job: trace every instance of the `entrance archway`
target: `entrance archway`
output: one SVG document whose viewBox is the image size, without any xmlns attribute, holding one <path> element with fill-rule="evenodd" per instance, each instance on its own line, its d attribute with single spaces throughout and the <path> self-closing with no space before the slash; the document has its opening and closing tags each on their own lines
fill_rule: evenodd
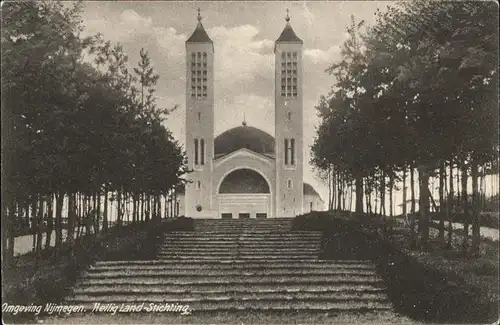
<svg viewBox="0 0 500 325">
<path fill-rule="evenodd" d="M 263 175 L 253 169 L 245 168 L 241 168 L 232 171 L 225 175 L 218 188 L 219 216 L 223 218 L 266 218 L 269 214 L 271 210 L 270 189 L 270 185 Z"/>
</svg>

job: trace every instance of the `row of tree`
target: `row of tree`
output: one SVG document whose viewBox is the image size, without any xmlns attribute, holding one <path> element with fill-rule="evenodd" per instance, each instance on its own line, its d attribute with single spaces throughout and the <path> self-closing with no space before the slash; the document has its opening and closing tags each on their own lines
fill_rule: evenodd
<svg viewBox="0 0 500 325">
<path fill-rule="evenodd" d="M 498 61 L 497 12 L 495 4 L 487 2 L 451 2 L 416 1 L 399 3 L 382 12 L 378 11 L 374 25 L 366 29 L 353 18 L 347 30 L 351 37 L 343 44 L 341 60 L 326 70 L 336 78 L 330 94 L 322 97 L 317 108 L 321 121 L 313 147 L 312 163 L 321 171 L 329 171 L 348 184 L 353 182 L 355 187 L 356 211 L 363 212 L 363 197 L 377 191 L 383 202 L 387 188 L 391 192 L 399 180 L 406 181 L 408 173 L 414 203 L 414 176 L 418 173 L 419 199 L 419 226 L 421 247 L 426 248 L 429 236 L 428 215 L 430 203 L 429 176 L 439 177 L 440 207 L 442 214 L 441 224 L 444 230 L 444 219 L 452 213 L 455 194 L 451 175 L 456 171 L 461 173 L 462 211 L 468 215 L 467 179 L 472 178 L 472 252 L 477 254 L 479 246 L 478 177 L 480 173 L 498 172 Z M 444 192 L 445 184 L 449 184 L 447 201 Z"/>
<path fill-rule="evenodd" d="M 180 177 L 185 171 L 185 157 L 180 145 L 162 123 L 170 110 L 158 107 L 155 101 L 155 86 L 159 77 L 154 71 L 146 51 L 141 50 L 138 66 L 129 72 L 128 59 L 121 46 L 105 42 L 100 35 L 85 37 L 81 36 L 84 27 L 81 20 L 82 3 L 42 2 L 8 2 L 2 8 L 2 164 L 2 238 L 5 257 L 12 257 L 15 236 L 28 226 L 37 238 L 37 251 L 41 250 L 41 233 L 46 231 L 49 235 L 56 229 L 56 248 L 63 243 L 62 229 L 67 228 L 70 245 L 74 240 L 74 229 L 79 229 L 78 225 L 87 225 L 102 217 L 105 231 L 108 224 L 108 202 L 111 198 L 117 202 L 117 224 L 122 220 L 125 202 L 130 199 L 133 203 L 132 221 L 146 220 L 161 213 L 161 197 L 169 194 L 181 181 Z M 67 223 L 62 214 L 65 197 L 67 201 Z"/>
</svg>

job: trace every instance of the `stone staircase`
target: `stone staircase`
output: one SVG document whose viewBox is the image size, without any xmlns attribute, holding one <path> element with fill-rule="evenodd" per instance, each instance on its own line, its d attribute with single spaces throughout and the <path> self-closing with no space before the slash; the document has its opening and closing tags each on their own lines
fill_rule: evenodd
<svg viewBox="0 0 500 325">
<path fill-rule="evenodd" d="M 384 286 L 372 263 L 365 260 L 318 260 L 321 247 L 321 232 L 291 231 L 291 219 L 239 220 L 196 220 L 194 231 L 167 233 L 164 245 L 159 251 L 157 260 L 135 261 L 99 261 L 83 275 L 68 302 L 85 305 L 91 309 L 94 303 L 167 303 L 188 304 L 194 312 L 304 311 L 354 313 L 365 311 L 391 311 L 392 307 L 386 296 Z"/>
</svg>

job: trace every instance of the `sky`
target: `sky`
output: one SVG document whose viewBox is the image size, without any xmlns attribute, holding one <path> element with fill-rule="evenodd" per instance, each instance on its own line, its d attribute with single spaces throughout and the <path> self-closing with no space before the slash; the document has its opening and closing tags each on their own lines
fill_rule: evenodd
<svg viewBox="0 0 500 325">
<path fill-rule="evenodd" d="M 335 80 L 324 71 L 340 58 L 340 49 L 347 36 L 346 30 L 352 15 L 358 20 L 364 20 L 368 26 L 374 23 L 376 9 L 385 10 L 390 2 L 377 1 L 279 2 L 175 2 L 171 1 L 147 2 L 115 1 L 111 2 L 89 1 L 85 5 L 82 17 L 86 35 L 101 33 L 105 39 L 122 45 L 131 65 L 135 66 L 139 59 L 139 52 L 142 47 L 148 51 L 155 70 L 160 76 L 157 86 L 158 106 L 168 108 L 179 105 L 178 109 L 168 117 L 165 124 L 179 141 L 184 145 L 185 132 L 185 41 L 195 29 L 197 22 L 197 9 L 201 8 L 202 23 L 214 43 L 215 55 L 215 136 L 232 127 L 241 125 L 244 113 L 248 125 L 257 127 L 274 136 L 274 43 L 285 26 L 286 9 L 290 12 L 290 22 L 297 36 L 304 41 L 303 47 L 304 167 L 304 181 L 313 185 L 326 202 L 328 195 L 328 188 L 316 175 L 310 163 L 310 147 L 313 143 L 319 121 L 315 108 L 321 95 L 327 95 Z"/>
</svg>

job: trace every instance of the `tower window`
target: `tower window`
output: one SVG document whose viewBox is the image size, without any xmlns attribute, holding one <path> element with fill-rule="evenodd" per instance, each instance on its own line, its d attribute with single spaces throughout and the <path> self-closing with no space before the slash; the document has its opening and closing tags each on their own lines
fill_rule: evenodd
<svg viewBox="0 0 500 325">
<path fill-rule="evenodd" d="M 199 190 L 201 189 L 201 181 L 198 180 L 196 183 L 196 189 Z"/>
<path fill-rule="evenodd" d="M 288 179 L 287 184 L 288 189 L 292 189 L 293 187 L 293 183 L 291 179 Z"/>
<path fill-rule="evenodd" d="M 207 98 L 207 90 L 208 88 L 206 84 L 207 78 L 207 69 L 206 71 L 207 63 L 207 59 L 208 55 L 207 52 L 196 52 L 191 54 L 192 59 L 191 66 L 192 64 L 191 75 L 192 87 L 192 92 L 191 97 L 196 98 Z M 203 74 L 203 79 L 201 78 Z"/>
<path fill-rule="evenodd" d="M 281 78 L 282 94 L 280 94 L 284 97 L 297 97 L 297 90 L 292 92 L 291 85 L 297 85 L 297 64 L 298 52 L 283 52 L 281 58 L 282 59 L 281 66 Z M 287 91 L 282 91 L 285 89 Z"/>
<path fill-rule="evenodd" d="M 288 152 L 288 148 L 289 144 L 288 139 L 284 139 L 285 157 L 284 155 L 285 165 L 288 165 L 288 159 L 289 155 Z"/>
<path fill-rule="evenodd" d="M 198 152 L 199 154 L 199 143 L 198 139 L 194 139 L 194 164 L 197 165 L 198 165 L 199 159 Z"/>
<path fill-rule="evenodd" d="M 201 120 L 201 112 L 198 112 L 197 115 L 197 119 L 199 123 Z"/>
<path fill-rule="evenodd" d="M 285 154 L 284 158 L 285 166 L 294 166 L 295 164 L 295 139 L 291 138 L 292 139 L 284 139 L 284 149 L 285 147 L 284 154 Z"/>
<path fill-rule="evenodd" d="M 290 112 L 288 112 L 287 117 L 290 122 L 291 120 L 292 113 Z"/>
<path fill-rule="evenodd" d="M 200 160 L 200 165 L 204 165 L 205 161 L 205 144 L 204 139 L 200 139 L 200 155 L 201 159 Z"/>
<path fill-rule="evenodd" d="M 200 139 L 196 138 L 195 140 L 194 138 L 194 165 L 197 166 L 203 166 L 205 162 L 205 143 L 204 139 Z M 197 113 L 200 114 L 197 116 L 201 117 L 201 113 Z"/>
</svg>

